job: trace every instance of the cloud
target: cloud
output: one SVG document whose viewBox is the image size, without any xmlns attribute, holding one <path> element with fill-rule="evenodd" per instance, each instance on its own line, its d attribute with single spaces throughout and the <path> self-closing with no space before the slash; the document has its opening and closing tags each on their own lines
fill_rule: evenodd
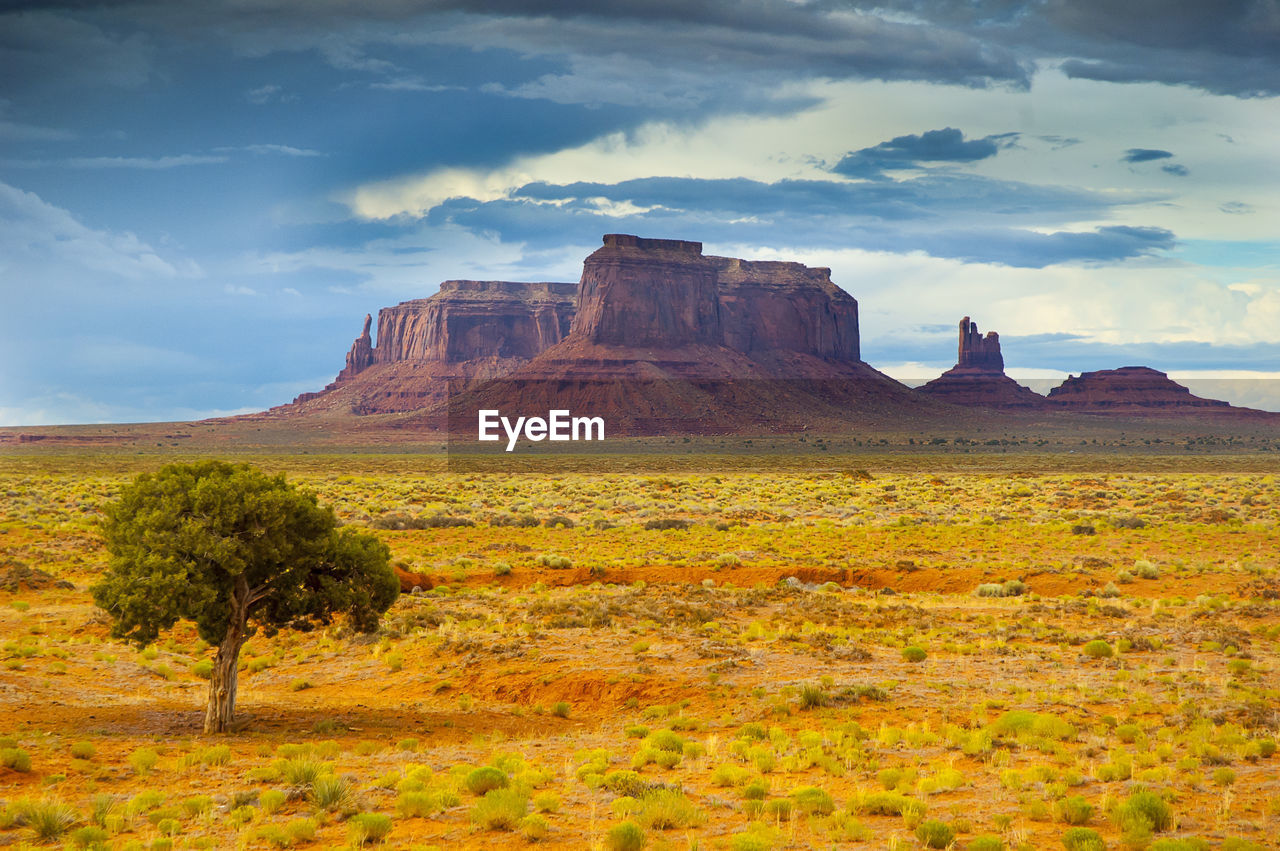
<svg viewBox="0 0 1280 851">
<path fill-rule="evenodd" d="M 192 166 L 227 163 L 228 157 L 220 155 L 199 155 L 185 154 L 181 155 L 154 157 L 127 157 L 119 156 L 75 157 L 55 162 L 74 168 L 96 169 L 101 168 L 114 168 L 153 170 L 161 170 Z"/>
<path fill-rule="evenodd" d="M 1039 268 L 1055 264 L 1113 262 L 1165 252 L 1176 244 L 1172 232 L 1158 227 L 1102 226 L 1086 230 L 1055 229 L 1049 225 L 1102 216 L 1116 200 L 1072 189 L 1028 185 L 968 175 L 935 174 L 910 180 L 856 183 L 834 180 L 784 180 L 768 183 L 744 179 L 648 178 L 615 183 L 528 184 L 492 200 L 453 198 L 434 207 L 425 218 L 429 225 L 457 225 L 478 234 L 497 234 L 505 241 L 543 248 L 567 242 L 590 244 L 601 232 L 620 231 L 673 236 L 696 234 L 707 242 L 737 240 L 766 245 L 846 246 L 898 253 L 921 252 L 968 262 Z"/>
<path fill-rule="evenodd" d="M 1245 202 L 1235 201 L 1229 201 L 1221 204 L 1219 208 L 1222 212 L 1233 215 L 1245 215 L 1255 212 L 1255 207 Z"/>
<path fill-rule="evenodd" d="M 267 84 L 248 90 L 245 94 L 245 99 L 251 104 L 260 106 L 272 103 L 297 103 L 300 99 L 297 94 L 287 91 L 283 86 L 276 84 Z"/>
<path fill-rule="evenodd" d="M 217 148 L 216 151 L 224 151 L 243 150 L 258 155 L 273 154 L 294 157 L 321 157 L 326 155 L 317 150 L 278 144 L 254 144 L 236 148 Z"/>
<path fill-rule="evenodd" d="M 1171 175 L 1184 177 L 1189 175 L 1189 171 L 1187 167 L 1180 164 L 1167 164 L 1160 167 L 1162 171 Z"/>
<path fill-rule="evenodd" d="M 932 130 L 916 135 L 903 135 L 877 145 L 846 154 L 832 169 L 835 173 L 862 178 L 881 178 L 885 169 L 904 169 L 917 168 L 926 163 L 969 163 L 995 156 L 1002 144 L 1009 144 L 1018 134 L 1014 133 L 994 135 L 978 139 L 964 139 L 961 130 L 948 127 L 938 130 Z"/>
<path fill-rule="evenodd" d="M 1173 157 L 1172 153 L 1168 151 L 1157 149 L 1135 148 L 1129 148 L 1122 158 L 1122 162 L 1135 163 L 1144 162 L 1154 160 Z"/>
<path fill-rule="evenodd" d="M 181 270 L 132 233 L 95 230 L 85 226 L 66 210 L 45 202 L 36 195 L 0 181 L 0 259 L 0 268 L 13 274 L 15 264 L 27 272 L 53 262 L 116 275 L 127 279 L 166 278 L 195 274 L 199 271 L 189 263 L 181 263 Z M 28 280 L 35 281 L 40 279 L 32 275 Z"/>
</svg>

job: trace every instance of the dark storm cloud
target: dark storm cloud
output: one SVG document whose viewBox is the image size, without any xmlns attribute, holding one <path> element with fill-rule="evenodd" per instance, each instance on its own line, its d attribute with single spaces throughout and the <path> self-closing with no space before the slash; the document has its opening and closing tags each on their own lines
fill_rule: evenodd
<svg viewBox="0 0 1280 851">
<path fill-rule="evenodd" d="M 1021 56 L 1046 61 L 1065 59 L 1061 67 L 1068 76 L 1113 82 L 1150 82 L 1190 85 L 1221 94 L 1245 97 L 1280 95 L 1280 10 L 1274 0 L 1126 0 L 992 0 L 988 2 L 961 0 L 876 0 L 875 6 L 909 14 L 925 22 L 1015 50 Z"/>
<path fill-rule="evenodd" d="M 980 139 L 964 139 L 961 130 L 948 127 L 915 135 L 905 135 L 847 154 L 832 168 L 834 172 L 852 177 L 869 178 L 881 178 L 885 169 L 915 168 L 924 163 L 971 162 L 994 156 L 1003 144 L 1011 143 L 1018 134 L 1011 133 L 988 136 Z"/>
<path fill-rule="evenodd" d="M 589 244 L 601 232 L 621 230 L 651 234 L 699 234 L 703 240 L 899 252 L 921 251 L 936 257 L 1030 268 L 1063 263 L 1113 262 L 1163 251 L 1175 246 L 1174 234 L 1161 228 L 1103 227 L 1083 232 L 1061 230 L 1047 233 L 1026 229 L 1031 225 L 1051 226 L 1103 214 L 1112 203 L 1089 193 L 960 175 L 934 175 L 913 180 L 854 183 L 842 181 L 780 181 L 773 184 L 744 179 L 648 178 L 617 183 L 531 184 L 516 191 L 511 199 L 483 203 L 470 199 L 452 199 L 428 214 L 430 224 L 452 224 L 536 246 L 568 242 Z M 633 205 L 643 211 L 621 216 L 604 212 L 600 201 Z"/>
<path fill-rule="evenodd" d="M 1121 160 L 1125 162 L 1132 163 L 1143 162 L 1160 159 L 1172 158 L 1173 154 L 1168 151 L 1156 149 L 1134 148 L 1129 148 Z"/>
</svg>

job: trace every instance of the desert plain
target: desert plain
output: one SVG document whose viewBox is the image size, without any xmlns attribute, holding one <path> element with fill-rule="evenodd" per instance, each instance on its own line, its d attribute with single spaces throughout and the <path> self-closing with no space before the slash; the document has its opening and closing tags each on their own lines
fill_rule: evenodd
<svg viewBox="0 0 1280 851">
<path fill-rule="evenodd" d="M 0 466 L 0 845 L 117 849 L 397 847 L 760 849 L 815 848 L 1271 848 L 1280 834 L 1280 774 L 1276 770 L 1280 642 L 1276 467 L 1271 440 L 1104 436 L 1067 449 L 1069 441 L 759 440 L 743 453 L 712 440 L 611 458 L 566 455 L 513 469 L 461 468 L 441 451 L 401 444 L 362 451 L 325 445 L 237 449 L 135 431 L 127 445 L 96 445 L 74 430 L 46 430 L 65 439 L 9 445 Z M 206 455 L 248 461 L 317 494 L 345 523 L 370 530 L 387 543 L 406 590 L 370 637 L 344 627 L 253 637 L 241 657 L 237 732 L 219 737 L 200 734 L 211 650 L 183 623 L 143 649 L 114 640 L 89 591 L 107 563 L 97 526 L 102 506 L 139 472 Z"/>
</svg>

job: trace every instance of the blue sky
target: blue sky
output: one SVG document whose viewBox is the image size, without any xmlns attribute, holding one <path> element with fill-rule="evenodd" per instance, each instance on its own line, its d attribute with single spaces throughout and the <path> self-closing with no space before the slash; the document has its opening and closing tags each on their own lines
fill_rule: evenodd
<svg viewBox="0 0 1280 851">
<path fill-rule="evenodd" d="M 1220 393 L 1280 409 L 1273 379 L 1280 374 L 1280 102 L 1280 14 L 1275 3 L 1078 0 L 859 3 L 834 0 L 487 2 L 216 0 L 205 3 L 61 3 L 0 2 L 0 285 L 7 321 L 0 347 L 0 424 L 184 419 L 274 406 L 331 381 L 366 312 L 433 292 L 448 277 L 573 281 L 605 231 L 703 240 L 709 252 L 823 265 L 861 304 L 864 358 L 899 378 L 931 377 L 954 362 L 954 325 L 964 313 L 1001 334 L 1010 374 L 1032 378 L 1141 363 L 1190 379 L 1250 378 Z"/>
</svg>

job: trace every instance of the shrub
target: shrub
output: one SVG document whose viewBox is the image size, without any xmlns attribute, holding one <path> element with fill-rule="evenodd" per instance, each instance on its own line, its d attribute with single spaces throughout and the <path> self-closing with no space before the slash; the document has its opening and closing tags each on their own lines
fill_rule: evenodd
<svg viewBox="0 0 1280 851">
<path fill-rule="evenodd" d="M 649 828 L 661 830 L 675 828 L 684 829 L 700 825 L 705 819 L 705 814 L 699 809 L 678 789 L 660 788 L 648 792 L 640 799 L 641 807 L 638 817 L 641 824 Z"/>
<path fill-rule="evenodd" d="M 645 847 L 647 839 L 642 828 L 633 821 L 625 821 L 610 828 L 606 835 L 606 847 L 612 851 L 639 851 Z"/>
<path fill-rule="evenodd" d="M 195 662 L 190 666 L 190 670 L 193 675 L 202 679 L 211 679 L 213 668 L 213 661 L 209 659 L 203 659 Z"/>
<path fill-rule="evenodd" d="M 1154 563 L 1144 560 L 1137 560 L 1134 565 L 1133 572 L 1137 577 L 1145 579 L 1155 579 L 1160 577 L 1160 570 Z"/>
<path fill-rule="evenodd" d="M 1161 832 L 1169 829 L 1172 825 L 1172 813 L 1167 802 L 1158 795 L 1149 791 L 1143 790 L 1134 793 L 1118 808 L 1117 819 L 1122 825 L 1131 818 L 1139 818 L 1145 820 L 1155 832 Z"/>
<path fill-rule="evenodd" d="M 139 775 L 144 775 L 149 774 L 158 761 L 158 755 L 156 751 L 150 748 L 143 747 L 135 750 L 130 754 L 128 760 L 135 773 Z"/>
<path fill-rule="evenodd" d="M 16 808 L 22 819 L 33 832 L 39 841 L 46 842 L 58 839 L 79 821 L 79 815 L 75 809 L 60 801 L 47 799 L 38 802 L 28 801 L 19 802 Z"/>
<path fill-rule="evenodd" d="M 287 800 L 287 794 L 274 788 L 263 792 L 260 797 L 259 802 L 260 808 L 264 814 L 271 815 L 280 809 Z"/>
<path fill-rule="evenodd" d="M 389 834 L 392 826 L 392 820 L 390 816 L 379 813 L 359 813 L 352 816 L 348 821 L 348 826 L 349 837 L 353 845 L 358 847 L 370 842 L 380 842 Z"/>
<path fill-rule="evenodd" d="M 800 693 L 800 709 L 807 710 L 812 708 L 825 706 L 829 703 L 830 699 L 826 691 L 822 686 L 810 683 L 802 685 Z"/>
<path fill-rule="evenodd" d="M 644 527 L 647 530 L 657 530 L 661 531 L 672 530 L 683 530 L 687 529 L 692 525 L 689 520 L 681 518 L 654 518 L 645 522 Z"/>
<path fill-rule="evenodd" d="M 69 749 L 71 756 L 75 758 L 88 760 L 93 758 L 96 754 L 96 749 L 92 743 L 85 741 L 80 741 L 72 744 Z"/>
<path fill-rule="evenodd" d="M 1093 814 L 1093 808 L 1082 796 L 1073 796 L 1056 802 L 1054 809 L 1060 821 L 1070 825 L 1084 825 L 1088 823 Z"/>
<path fill-rule="evenodd" d="M 522 819 L 519 826 L 521 833 L 527 841 L 534 842 L 540 841 L 546 837 L 549 831 L 549 824 L 545 818 L 537 814 L 529 814 Z"/>
<path fill-rule="evenodd" d="M 1061 841 L 1066 851 L 1106 851 L 1106 845 L 1101 836 L 1093 829 L 1081 827 L 1074 827 L 1067 830 L 1062 836 Z"/>
<path fill-rule="evenodd" d="M 561 718 L 568 718 L 570 711 L 570 704 L 565 701 L 558 701 L 553 706 L 551 711 L 554 716 Z"/>
<path fill-rule="evenodd" d="M 276 764 L 280 778 L 285 782 L 293 786 L 309 788 L 322 776 L 330 772 L 329 764 L 308 758 L 299 757 L 281 761 Z"/>
<path fill-rule="evenodd" d="M 471 821 L 484 829 L 493 830 L 514 830 L 527 813 L 528 799 L 519 790 L 508 788 L 494 788 L 484 794 L 472 809 L 470 816 Z"/>
<path fill-rule="evenodd" d="M 538 812 L 547 813 L 554 813 L 558 811 L 561 804 L 561 800 L 559 796 L 552 792 L 543 792 L 534 796 L 532 800 L 533 806 Z"/>
<path fill-rule="evenodd" d="M 109 836 L 107 831 L 101 827 L 93 825 L 80 828 L 72 833 L 71 840 L 73 845 L 79 848 L 104 848 Z"/>
<path fill-rule="evenodd" d="M 985 835 L 974 838 L 966 847 L 966 851 L 1004 851 L 1004 842 L 998 837 L 990 835 Z"/>
<path fill-rule="evenodd" d="M 835 809 L 834 802 L 829 793 L 820 788 L 811 786 L 794 789 L 789 796 L 795 807 L 801 813 L 807 815 L 815 814 L 830 815 Z"/>
<path fill-rule="evenodd" d="M 0 751 L 0 767 L 7 768 L 17 772 L 24 773 L 29 772 L 31 768 L 31 759 L 29 754 L 25 751 L 19 748 L 6 748 Z"/>
<path fill-rule="evenodd" d="M 916 663 L 923 661 L 928 656 L 924 649 L 914 645 L 910 645 L 902 650 L 902 658 L 906 661 Z"/>
<path fill-rule="evenodd" d="M 1095 639 L 1084 645 L 1082 652 L 1087 656 L 1094 658 L 1109 658 L 1113 656 L 1114 652 L 1110 645 L 1106 641 L 1099 639 Z"/>
<path fill-rule="evenodd" d="M 948 847 L 955 838 L 954 830 L 946 823 L 936 820 L 928 820 L 923 822 L 917 827 L 915 832 L 918 839 L 924 847 L 934 849 L 943 849 Z"/>
<path fill-rule="evenodd" d="M 333 812 L 338 811 L 345 811 L 354 805 L 354 791 L 349 781 L 342 777 L 327 774 L 317 777 L 313 782 L 310 789 L 310 797 L 313 803 L 322 809 Z"/>
<path fill-rule="evenodd" d="M 505 788 L 509 785 L 510 781 L 507 775 L 499 769 L 491 766 L 485 766 L 473 770 L 465 777 L 464 784 L 471 793 L 478 796 L 482 796 L 493 790 Z"/>
<path fill-rule="evenodd" d="M 557 570 L 564 569 L 568 569 L 572 567 L 572 562 L 568 557 L 552 554 L 541 554 L 534 559 L 535 563 L 548 568 Z"/>
</svg>

